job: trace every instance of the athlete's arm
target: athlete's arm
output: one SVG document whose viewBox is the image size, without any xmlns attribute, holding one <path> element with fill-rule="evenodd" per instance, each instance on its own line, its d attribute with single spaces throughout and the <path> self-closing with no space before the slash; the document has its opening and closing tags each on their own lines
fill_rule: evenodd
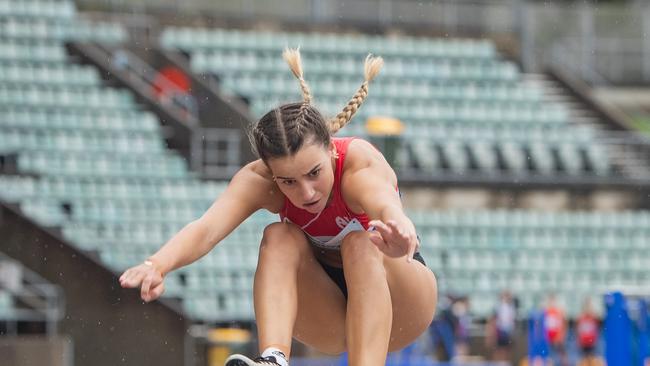
<svg viewBox="0 0 650 366">
<path fill-rule="evenodd" d="M 415 228 L 411 220 L 406 216 L 398 193 L 396 189 L 397 179 L 393 170 L 381 154 L 369 143 L 363 140 L 356 139 L 351 142 L 347 154 L 342 181 L 343 195 L 346 202 L 351 209 L 356 212 L 365 212 L 371 219 L 370 225 L 375 227 L 379 235 L 372 235 L 371 240 L 383 251 L 390 256 L 396 257 L 406 255 L 410 261 L 418 245 Z"/>
<path fill-rule="evenodd" d="M 236 173 L 226 189 L 200 218 L 189 223 L 169 240 L 164 246 L 148 259 L 148 265 L 139 265 L 129 269 L 120 278 L 121 286 L 133 288 L 142 285 L 141 291 L 144 301 L 158 297 L 162 292 L 162 288 L 156 290 L 157 286 L 162 284 L 162 278 L 169 272 L 198 260 L 212 249 L 246 219 L 256 211 L 263 208 L 276 212 L 283 201 L 282 196 L 263 163 L 259 160 L 249 164 Z M 150 289 L 157 293 L 149 294 Z"/>
<path fill-rule="evenodd" d="M 198 219 L 189 223 L 155 254 L 149 258 L 163 274 L 196 261 L 212 249 L 246 219 L 256 211 L 262 208 L 272 209 L 271 207 L 279 195 L 276 184 L 269 178 L 265 177 L 259 160 L 247 165 L 235 174 L 225 191 L 220 195 L 206 212 Z"/>
</svg>

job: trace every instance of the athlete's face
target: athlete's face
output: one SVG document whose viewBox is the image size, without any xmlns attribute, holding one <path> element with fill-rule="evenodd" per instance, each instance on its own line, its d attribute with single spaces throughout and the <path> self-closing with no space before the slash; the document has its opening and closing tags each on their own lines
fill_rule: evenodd
<svg viewBox="0 0 650 366">
<path fill-rule="evenodd" d="M 268 164 L 282 193 L 296 206 L 312 213 L 318 213 L 326 207 L 334 182 L 334 164 L 335 148 L 332 142 L 328 148 L 316 143 L 304 144 L 293 156 L 269 159 Z"/>
</svg>

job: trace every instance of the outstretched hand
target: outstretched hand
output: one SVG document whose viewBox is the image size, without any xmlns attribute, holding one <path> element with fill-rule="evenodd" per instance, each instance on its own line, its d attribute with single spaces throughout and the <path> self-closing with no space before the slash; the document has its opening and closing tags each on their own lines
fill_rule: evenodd
<svg viewBox="0 0 650 366">
<path fill-rule="evenodd" d="M 120 285 L 124 288 L 135 288 L 140 287 L 140 296 L 146 303 L 154 300 L 161 296 L 164 291 L 163 275 L 152 265 L 148 265 L 143 263 L 128 269 L 119 277 Z"/>
<path fill-rule="evenodd" d="M 414 229 L 409 228 L 399 224 L 393 220 L 389 220 L 385 223 L 380 220 L 372 220 L 368 224 L 376 229 L 371 231 L 370 240 L 384 253 L 390 257 L 398 257 L 407 256 L 407 261 L 411 262 L 414 254 L 419 247 L 419 243 Z"/>
</svg>

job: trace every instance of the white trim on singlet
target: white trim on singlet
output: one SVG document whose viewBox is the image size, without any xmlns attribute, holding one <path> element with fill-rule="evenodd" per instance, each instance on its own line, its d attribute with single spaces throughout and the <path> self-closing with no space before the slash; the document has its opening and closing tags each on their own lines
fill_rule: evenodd
<svg viewBox="0 0 650 366">
<path fill-rule="evenodd" d="M 344 228 L 335 236 L 313 236 L 303 230 L 309 242 L 313 245 L 320 248 L 329 249 L 339 249 L 345 236 L 351 232 L 358 231 L 366 231 L 366 230 L 358 219 L 352 218 Z M 287 218 L 285 217 L 284 222 L 292 222 Z M 372 231 L 373 228 L 369 228 L 368 231 Z M 309 222 L 307 225 L 303 226 L 303 228 L 309 225 Z"/>
</svg>

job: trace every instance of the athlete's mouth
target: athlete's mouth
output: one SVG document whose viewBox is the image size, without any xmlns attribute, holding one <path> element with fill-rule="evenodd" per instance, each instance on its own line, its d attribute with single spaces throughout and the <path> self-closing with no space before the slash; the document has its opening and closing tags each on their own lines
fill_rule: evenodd
<svg viewBox="0 0 650 366">
<path fill-rule="evenodd" d="M 304 207 L 311 207 L 317 204 L 320 200 L 321 199 L 314 201 L 304 204 Z"/>
</svg>

